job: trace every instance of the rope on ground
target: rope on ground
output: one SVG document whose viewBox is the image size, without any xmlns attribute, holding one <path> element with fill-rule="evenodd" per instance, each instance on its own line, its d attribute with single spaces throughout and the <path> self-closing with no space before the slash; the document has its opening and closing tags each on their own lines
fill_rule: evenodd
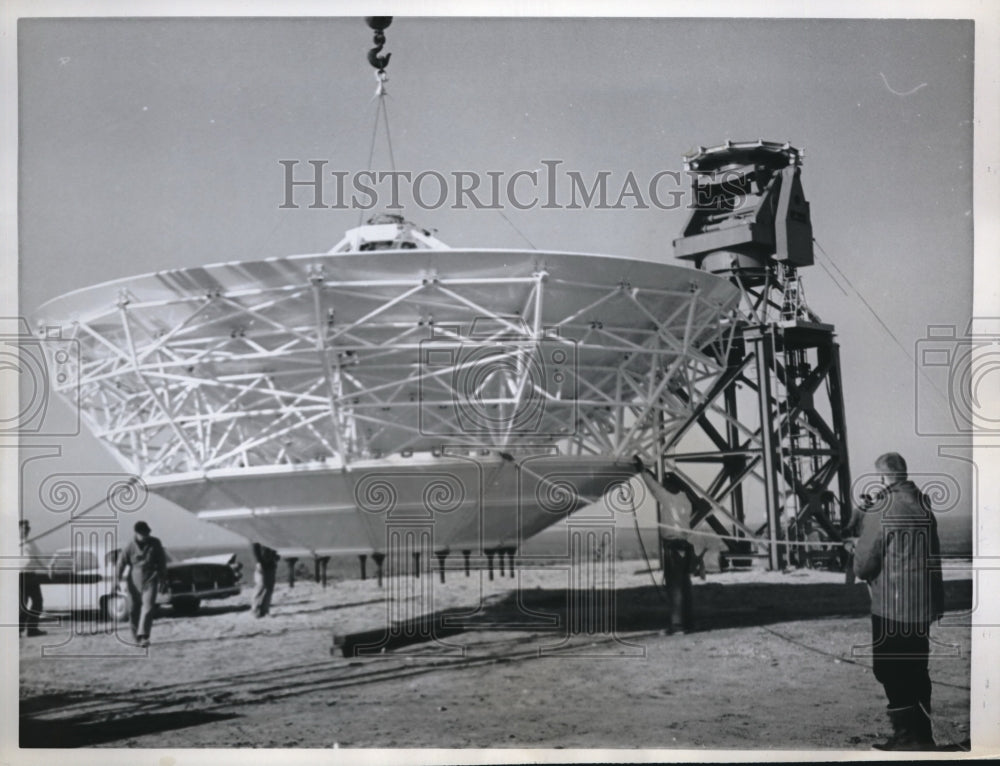
<svg viewBox="0 0 1000 766">
<path fill-rule="evenodd" d="M 918 705 L 927 718 L 932 722 L 936 721 L 940 725 L 945 729 L 947 737 L 951 740 L 952 744 L 958 747 L 963 751 L 970 752 L 970 748 L 965 746 L 956 735 L 955 727 L 949 722 L 940 717 L 936 719 L 933 717 L 928 709 L 924 707 L 923 703 L 918 701 Z"/>
<path fill-rule="evenodd" d="M 856 665 L 867 669 L 871 669 L 872 665 L 847 658 L 804 643 L 765 626 L 759 626 L 763 630 L 783 640 L 815 653 L 830 657 L 841 662 Z M 940 681 L 933 681 L 934 684 L 967 691 L 971 690 L 972 687 Z"/>
<path fill-rule="evenodd" d="M 763 630 L 785 641 L 817 654 L 829 657 L 839 662 L 854 665 L 868 669 L 872 669 L 872 665 L 835 654 L 802 642 L 765 626 L 758 626 Z M 922 704 L 918 703 L 928 718 L 942 725 L 948 738 L 956 746 L 967 752 L 969 748 L 965 747 L 956 733 L 955 727 L 949 722 L 940 717 L 933 718 L 928 710 L 924 708 Z M 970 691 L 972 687 L 940 681 L 931 680 L 933 685 Z"/>
</svg>

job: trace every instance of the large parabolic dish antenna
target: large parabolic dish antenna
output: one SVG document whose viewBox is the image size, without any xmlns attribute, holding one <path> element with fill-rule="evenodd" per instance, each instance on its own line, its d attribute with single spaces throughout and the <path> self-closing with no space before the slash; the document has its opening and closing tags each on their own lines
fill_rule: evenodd
<svg viewBox="0 0 1000 766">
<path fill-rule="evenodd" d="M 428 520 L 435 549 L 482 549 L 512 545 L 617 488 L 632 475 L 635 456 L 655 464 L 662 441 L 690 419 L 700 395 L 722 372 L 738 290 L 726 280 L 694 269 L 647 260 L 560 252 L 452 249 L 401 218 L 385 217 L 351 231 L 330 252 L 165 271 L 84 288 L 50 301 L 38 311 L 37 327 L 56 327 L 79 343 L 80 368 L 62 389 L 125 468 L 142 477 L 150 489 L 200 517 L 286 552 L 336 553 L 385 551 L 386 525 L 395 519 Z"/>
</svg>

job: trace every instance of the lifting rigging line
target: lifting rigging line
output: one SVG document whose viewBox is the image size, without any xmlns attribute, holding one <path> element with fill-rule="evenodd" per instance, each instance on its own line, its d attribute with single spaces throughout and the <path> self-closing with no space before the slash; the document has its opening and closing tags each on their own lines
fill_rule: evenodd
<svg viewBox="0 0 1000 766">
<path fill-rule="evenodd" d="M 946 404 L 949 400 L 945 393 L 941 391 L 937 384 L 924 370 L 922 365 L 918 365 L 910 352 L 893 332 L 870 303 L 860 291 L 851 281 L 817 240 L 813 237 L 813 242 L 819 250 L 878 323 L 884 331 L 894 342 L 923 377 L 940 396 Z"/>
<path fill-rule="evenodd" d="M 366 22 L 374 31 L 374 47 L 367 52 L 367 60 L 376 69 L 375 76 L 377 84 L 374 98 L 378 99 L 374 122 L 367 169 L 371 172 L 373 160 L 380 116 L 385 127 L 391 170 L 395 172 L 395 163 L 385 99 L 387 94 L 384 85 L 388 78 L 385 71 L 392 53 L 380 54 L 385 42 L 384 29 L 391 25 L 392 17 L 366 17 Z M 27 543 L 46 537 L 111 500 L 110 496 L 98 500 L 83 510 L 71 515 L 71 518 L 29 538 Z M 359 227 L 362 221 L 364 210 L 359 212 Z M 129 484 L 140 480 L 134 477 Z"/>
<path fill-rule="evenodd" d="M 367 166 L 367 170 L 371 173 L 372 169 L 380 119 L 384 125 L 390 165 L 392 172 L 396 170 L 386 101 L 387 91 L 385 87 L 388 77 L 385 71 L 392 53 L 380 54 L 385 44 L 385 37 L 384 30 L 392 23 L 392 17 L 365 17 L 366 22 L 374 31 L 373 39 L 374 45 L 367 53 L 367 60 L 372 67 L 376 69 L 375 78 L 377 84 L 373 100 L 377 99 Z M 365 211 L 362 207 L 359 211 L 358 226 L 362 224 Z"/>
</svg>

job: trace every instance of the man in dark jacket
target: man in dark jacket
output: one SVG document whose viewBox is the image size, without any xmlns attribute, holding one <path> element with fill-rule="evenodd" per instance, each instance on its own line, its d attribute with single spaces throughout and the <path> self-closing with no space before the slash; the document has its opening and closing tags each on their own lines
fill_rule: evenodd
<svg viewBox="0 0 1000 766">
<path fill-rule="evenodd" d="M 893 734 L 887 741 L 873 746 L 885 750 L 918 750 L 934 748 L 930 718 L 931 683 L 928 671 L 930 623 L 943 612 L 943 586 L 940 570 L 933 567 L 940 554 L 936 523 L 928 500 L 907 477 L 907 464 L 898 453 L 888 453 L 879 457 L 875 464 L 885 489 L 870 507 L 862 509 L 861 530 L 854 556 L 854 570 L 857 577 L 868 582 L 871 598 L 874 674 L 884 687 Z"/>
<path fill-rule="evenodd" d="M 276 551 L 255 541 L 252 546 L 255 563 L 253 606 L 254 616 L 260 618 L 266 616 L 269 612 L 270 605 L 276 581 L 276 571 L 280 556 Z"/>
<path fill-rule="evenodd" d="M 117 579 L 122 580 L 126 566 L 131 568 L 130 575 L 127 581 L 131 609 L 130 620 L 133 636 L 139 645 L 144 647 L 149 646 L 149 638 L 152 624 L 157 592 L 167 592 L 169 588 L 166 554 L 159 539 L 150 535 L 151 529 L 145 521 L 139 521 L 134 526 L 134 537 L 119 556 L 117 564 Z"/>
</svg>

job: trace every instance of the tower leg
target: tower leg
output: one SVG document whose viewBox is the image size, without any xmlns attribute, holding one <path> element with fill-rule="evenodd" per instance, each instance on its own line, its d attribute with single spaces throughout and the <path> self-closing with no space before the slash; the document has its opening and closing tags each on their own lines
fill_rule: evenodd
<svg viewBox="0 0 1000 766">
<path fill-rule="evenodd" d="M 470 575 L 470 560 L 471 550 L 463 550 L 462 554 L 464 558 L 464 568 L 465 574 L 468 578 Z"/>
<path fill-rule="evenodd" d="M 366 571 L 367 555 L 363 554 L 359 554 L 360 570 L 360 578 L 362 581 L 366 580 Z"/>
<path fill-rule="evenodd" d="M 298 559 L 297 557 L 290 557 L 286 559 L 288 565 L 289 587 L 293 589 L 295 582 L 295 569 Z"/>
<path fill-rule="evenodd" d="M 728 386 L 724 393 L 724 405 L 727 416 L 726 429 L 726 438 L 729 449 L 738 451 L 742 436 L 738 426 L 738 406 L 735 386 Z M 742 524 L 745 520 L 745 514 L 743 500 L 743 489 L 741 483 L 737 483 L 731 494 L 731 509 L 737 521 Z M 746 461 L 745 456 L 734 456 L 728 463 L 723 462 L 727 469 L 727 473 L 730 478 L 740 475 L 745 467 Z M 730 367 L 738 363 L 734 360 L 730 360 Z"/>
<path fill-rule="evenodd" d="M 772 543 L 769 547 L 769 565 L 771 570 L 779 570 L 781 566 L 780 546 L 777 542 L 781 534 L 778 522 L 778 496 L 777 465 L 779 458 L 777 451 L 777 436 L 774 429 L 774 421 L 781 417 L 781 413 L 772 411 L 773 398 L 771 384 L 771 373 L 774 361 L 773 336 L 767 331 L 747 337 L 754 343 L 758 389 L 758 399 L 761 435 L 762 461 L 768 529 Z"/>
<path fill-rule="evenodd" d="M 827 350 L 830 360 L 830 370 L 828 374 L 831 414 L 835 432 L 838 438 L 839 456 L 839 466 L 837 474 L 840 499 L 840 518 L 835 521 L 841 529 L 848 524 L 851 513 L 852 500 L 846 423 L 840 367 L 839 345 L 831 342 Z"/>
</svg>

